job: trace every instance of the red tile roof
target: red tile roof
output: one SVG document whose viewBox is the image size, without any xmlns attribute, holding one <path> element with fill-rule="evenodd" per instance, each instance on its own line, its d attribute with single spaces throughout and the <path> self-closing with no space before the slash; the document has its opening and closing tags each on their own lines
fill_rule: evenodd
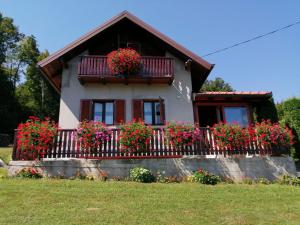
<svg viewBox="0 0 300 225">
<path fill-rule="evenodd" d="M 199 95 L 197 94 L 203 95 L 272 95 L 272 92 L 264 91 L 242 91 L 226 92 L 219 92 L 215 91 L 217 92 L 202 92 L 196 94 Z"/>
<path fill-rule="evenodd" d="M 232 92 L 203 92 L 195 93 L 194 97 L 195 99 L 203 97 L 236 97 L 255 98 L 268 98 L 272 97 L 272 92 L 264 91 L 236 91 Z"/>
</svg>

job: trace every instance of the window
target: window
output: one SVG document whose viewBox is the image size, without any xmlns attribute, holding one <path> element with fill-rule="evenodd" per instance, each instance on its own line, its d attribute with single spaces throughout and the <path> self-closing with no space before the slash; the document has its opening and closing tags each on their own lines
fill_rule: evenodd
<svg viewBox="0 0 300 225">
<path fill-rule="evenodd" d="M 158 101 L 145 101 L 143 102 L 144 114 L 144 120 L 146 124 L 159 125 L 163 124 L 161 110 L 161 103 Z"/>
<path fill-rule="evenodd" d="M 224 107 L 224 111 L 225 121 L 230 124 L 236 123 L 243 127 L 247 127 L 249 125 L 248 112 L 246 107 Z"/>
<path fill-rule="evenodd" d="M 114 122 L 114 102 L 94 102 L 93 119 L 95 121 L 103 122 L 104 123 L 108 125 L 112 125 Z"/>
</svg>

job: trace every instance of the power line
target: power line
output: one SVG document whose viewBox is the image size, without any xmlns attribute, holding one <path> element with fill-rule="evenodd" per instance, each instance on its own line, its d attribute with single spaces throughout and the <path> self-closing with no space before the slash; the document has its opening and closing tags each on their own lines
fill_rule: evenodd
<svg viewBox="0 0 300 225">
<path fill-rule="evenodd" d="M 201 57 L 206 57 L 217 53 L 222 52 L 227 50 L 238 46 L 255 40 L 261 38 L 275 33 L 291 27 L 296 25 L 300 24 L 300 21 L 293 23 L 283 27 L 277 29 L 267 33 L 254 37 L 245 41 L 240 42 L 230 46 L 220 49 L 217 50 L 213 52 L 204 55 Z"/>
</svg>

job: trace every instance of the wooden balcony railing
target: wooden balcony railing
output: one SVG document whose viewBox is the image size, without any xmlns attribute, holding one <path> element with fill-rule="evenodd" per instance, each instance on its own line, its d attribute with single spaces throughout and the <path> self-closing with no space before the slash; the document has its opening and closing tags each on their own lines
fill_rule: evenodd
<svg viewBox="0 0 300 225">
<path fill-rule="evenodd" d="M 78 64 L 78 78 L 82 83 L 87 82 L 115 82 L 124 82 L 124 81 L 136 83 L 148 82 L 159 83 L 171 83 L 174 78 L 174 62 L 173 58 L 147 56 L 143 56 L 141 60 L 141 67 L 139 73 L 135 75 L 129 75 L 125 77 L 116 75 L 111 72 L 108 67 L 107 60 L 107 56 L 81 56 L 80 61 Z"/>
<path fill-rule="evenodd" d="M 153 134 L 150 143 L 145 152 L 126 154 L 121 150 L 122 147 L 119 141 L 120 129 L 111 129 L 112 134 L 110 140 L 104 142 L 104 144 L 96 150 L 82 149 L 80 143 L 76 137 L 76 130 L 65 129 L 63 130 L 59 130 L 58 134 L 54 141 L 53 145 L 46 153 L 45 158 L 76 158 L 99 159 L 123 159 L 146 158 L 179 158 L 185 156 L 225 155 L 223 156 L 232 155 L 262 155 L 285 154 L 289 153 L 288 149 L 279 147 L 275 148 L 265 147 L 267 146 L 261 146 L 254 142 L 250 143 L 249 145 L 242 149 L 231 150 L 221 149 L 216 145 L 212 133 L 209 128 L 200 128 L 200 139 L 191 146 L 183 146 L 177 150 L 170 143 L 165 136 L 164 129 L 158 128 L 153 129 Z M 15 138 L 12 158 L 15 160 L 26 160 L 26 156 L 22 155 L 22 151 L 18 150 L 17 141 L 15 132 Z"/>
</svg>

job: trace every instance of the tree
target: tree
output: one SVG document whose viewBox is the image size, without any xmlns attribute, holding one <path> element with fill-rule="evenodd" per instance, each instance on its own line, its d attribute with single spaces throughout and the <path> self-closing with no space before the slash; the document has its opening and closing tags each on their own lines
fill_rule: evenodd
<svg viewBox="0 0 300 225">
<path fill-rule="evenodd" d="M 26 67 L 25 74 L 26 81 L 18 87 L 17 93 L 20 103 L 24 106 L 30 111 L 32 115 L 42 118 L 45 117 L 49 117 L 57 121 L 58 116 L 59 102 L 59 96 L 53 88 L 45 79 L 37 67 L 37 62 L 45 58 L 49 55 L 48 51 L 40 53 L 37 47 L 37 44 L 34 36 L 31 36 L 24 39 L 21 47 L 20 56 L 22 56 L 22 60 L 27 63 L 28 66 Z"/>
<path fill-rule="evenodd" d="M 299 98 L 293 97 L 295 98 L 290 98 L 278 104 L 277 103 L 277 107 L 279 118 L 280 123 L 281 123 L 288 126 L 293 130 L 293 134 L 295 135 L 295 143 L 293 147 L 294 147 L 292 154 L 293 158 L 298 159 L 300 159 L 300 139 L 299 141 L 300 133 L 300 98 Z"/>
<path fill-rule="evenodd" d="M 19 82 L 20 75 L 19 71 L 23 64 L 23 63 L 18 56 L 20 41 L 24 38 L 24 34 L 20 33 L 17 27 L 13 23 L 13 19 L 8 17 L 4 17 L 0 12 L 0 65 L 2 69 L 8 77 L 12 82 L 14 90 L 15 90 L 18 80 Z"/>
<path fill-rule="evenodd" d="M 218 77 L 216 77 L 215 80 L 206 80 L 202 86 L 200 90 L 200 92 L 218 91 L 229 92 L 234 91 L 234 90 L 229 83 L 226 83 L 222 78 Z"/>
</svg>

